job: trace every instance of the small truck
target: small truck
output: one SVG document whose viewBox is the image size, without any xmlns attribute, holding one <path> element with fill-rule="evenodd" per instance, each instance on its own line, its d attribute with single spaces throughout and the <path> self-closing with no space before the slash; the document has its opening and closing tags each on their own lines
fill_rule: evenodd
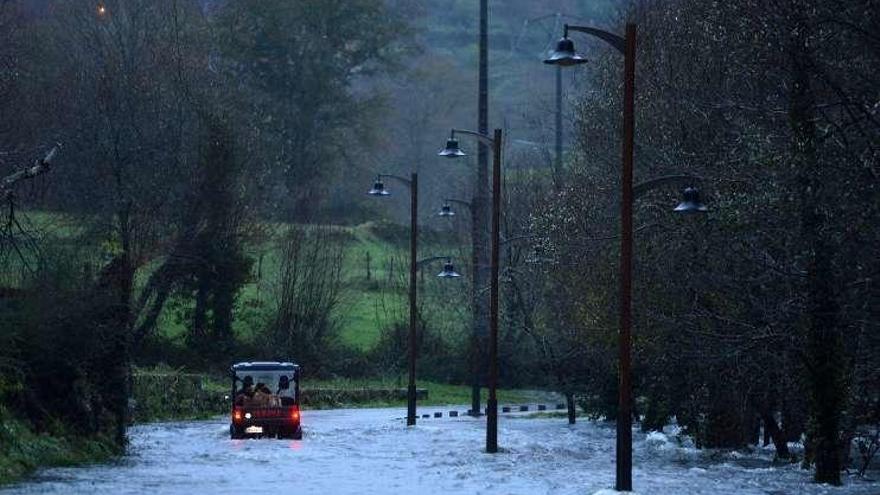
<svg viewBox="0 0 880 495">
<path fill-rule="evenodd" d="M 290 362 L 266 362 L 242 362 L 232 365 L 230 369 L 233 404 L 231 413 L 230 434 L 231 439 L 258 438 L 287 438 L 299 440 L 303 437 L 300 419 L 300 366 Z"/>
</svg>

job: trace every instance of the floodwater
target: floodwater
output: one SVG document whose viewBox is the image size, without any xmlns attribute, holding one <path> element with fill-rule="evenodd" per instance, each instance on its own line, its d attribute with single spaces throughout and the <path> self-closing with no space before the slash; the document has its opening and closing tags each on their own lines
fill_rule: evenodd
<svg viewBox="0 0 880 495">
<path fill-rule="evenodd" d="M 229 440 L 227 418 L 194 422 L 157 423 L 132 427 L 130 453 L 115 463 L 73 468 L 44 469 L 29 481 L 0 490 L 0 494 L 204 494 L 284 493 L 332 495 L 341 494 L 590 494 L 614 486 L 614 425 L 584 421 L 570 427 L 563 418 L 526 418 L 522 415 L 501 415 L 499 435 L 502 452 L 494 455 L 484 454 L 485 420 L 467 417 L 421 419 L 417 427 L 405 428 L 404 409 L 352 409 L 344 410 L 303 411 L 304 440 Z M 759 451 L 750 455 L 701 452 L 657 433 L 646 436 L 635 431 L 634 488 L 639 494 L 880 494 L 880 482 L 847 477 L 843 487 L 837 488 L 809 483 L 810 473 L 792 465 L 774 466 L 769 462 L 773 451 Z M 421 413 L 455 409 L 451 408 L 425 408 Z"/>
</svg>

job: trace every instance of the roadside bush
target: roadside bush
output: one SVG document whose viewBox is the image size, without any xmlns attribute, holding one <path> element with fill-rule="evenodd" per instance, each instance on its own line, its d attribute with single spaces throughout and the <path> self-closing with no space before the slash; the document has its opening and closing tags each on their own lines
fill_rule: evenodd
<svg viewBox="0 0 880 495">
<path fill-rule="evenodd" d="M 0 306 L 0 333 L 11 345 L 0 350 L 0 395 L 12 414 L 19 414 L 28 418 L 36 431 L 50 433 L 52 425 L 60 424 L 65 433 L 87 437 L 112 437 L 119 446 L 123 445 L 126 421 L 128 371 L 126 327 L 120 325 L 120 302 L 115 266 L 112 262 L 100 273 L 95 274 L 73 260 L 80 259 L 75 250 L 60 250 L 45 252 L 33 271 L 25 279 L 20 298 Z"/>
<path fill-rule="evenodd" d="M 96 462 L 107 459 L 119 453 L 119 447 L 115 445 L 112 439 L 105 437 L 96 437 L 85 439 L 70 434 L 56 428 L 52 435 L 35 433 L 30 425 L 14 416 L 7 408 L 0 406 L 0 485 L 6 484 L 24 476 L 41 466 L 62 466 L 80 464 L 86 462 Z"/>
<path fill-rule="evenodd" d="M 329 373 L 340 355 L 338 336 L 339 327 L 333 312 L 340 303 L 342 288 L 342 271 L 345 253 L 344 244 L 336 235 L 331 227 L 312 227 L 307 229 L 292 228 L 282 240 L 282 253 L 279 274 L 274 287 L 277 303 L 274 316 L 268 326 L 257 339 L 264 346 L 262 354 L 266 356 L 281 356 L 285 359 L 293 359 L 308 367 L 303 370 L 315 376 Z"/>
</svg>

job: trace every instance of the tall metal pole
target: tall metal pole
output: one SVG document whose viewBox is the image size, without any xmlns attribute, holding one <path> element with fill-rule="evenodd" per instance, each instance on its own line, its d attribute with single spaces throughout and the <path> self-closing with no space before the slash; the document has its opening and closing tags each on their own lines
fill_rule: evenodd
<svg viewBox="0 0 880 495">
<path fill-rule="evenodd" d="M 417 248 L 418 226 L 418 174 L 411 173 L 411 215 L 410 250 L 410 262 L 409 301 L 410 323 L 408 339 L 408 359 L 409 377 L 407 393 L 407 425 L 412 426 L 416 424 L 416 355 L 417 299 Z"/>
<path fill-rule="evenodd" d="M 480 409 L 480 396 L 482 368 L 482 341 L 485 337 L 486 329 L 486 309 L 485 298 L 479 288 L 485 286 L 485 278 L 487 242 L 486 233 L 488 202 L 485 192 L 488 188 L 488 149 L 482 142 L 478 147 L 478 162 L 477 179 L 472 206 L 472 256 L 473 268 L 472 288 L 473 324 L 472 347 L 472 414 L 479 415 Z M 488 0 L 480 0 L 479 15 L 479 48 L 478 131 L 483 134 L 488 134 Z"/>
<path fill-rule="evenodd" d="M 561 187 L 562 179 L 562 152 L 563 142 L 562 119 L 562 66 L 556 66 L 556 86 L 555 139 L 555 156 L 553 180 L 554 180 L 554 185 L 557 190 Z"/>
<path fill-rule="evenodd" d="M 616 491 L 632 491 L 632 381 L 631 373 L 632 319 L 632 276 L 633 254 L 633 172 L 634 150 L 634 100 L 635 80 L 636 24 L 626 24 L 623 117 L 623 145 L 622 168 L 620 273 L 619 358 L 619 400 L 617 424 L 616 467 Z"/>
<path fill-rule="evenodd" d="M 486 449 L 487 453 L 494 453 L 498 451 L 497 431 L 498 427 L 497 406 L 498 355 L 499 298 L 500 232 L 501 189 L 501 165 L 502 133 L 501 129 L 494 129 L 494 144 L 492 202 L 491 279 L 490 292 L 490 325 L 489 348 L 489 372 L 488 387 Z"/>
</svg>

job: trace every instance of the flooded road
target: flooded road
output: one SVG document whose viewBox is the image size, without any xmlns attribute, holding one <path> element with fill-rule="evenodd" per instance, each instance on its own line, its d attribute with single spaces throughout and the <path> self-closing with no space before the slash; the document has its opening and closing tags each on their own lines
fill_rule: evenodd
<svg viewBox="0 0 880 495">
<path fill-rule="evenodd" d="M 484 420 L 471 418 L 422 419 L 417 427 L 408 429 L 404 426 L 405 409 L 303 411 L 304 440 L 229 440 L 227 419 L 142 425 L 131 428 L 131 453 L 114 464 L 43 470 L 26 483 L 0 490 L 0 494 L 203 494 L 287 493 L 331 495 L 342 494 L 586 494 L 613 487 L 614 425 L 583 421 L 571 428 L 563 419 L 526 419 L 522 417 L 501 417 L 499 439 L 504 452 L 494 455 L 483 454 Z M 880 485 L 847 477 L 845 487 L 833 488 L 809 483 L 809 473 L 794 466 L 772 467 L 768 461 L 772 453 L 760 452 L 748 458 L 737 455 L 707 458 L 707 454 L 673 442 L 661 434 L 636 434 L 634 485 L 639 494 L 878 494 Z M 445 411 L 449 408 L 426 408 L 420 412 Z"/>
</svg>

